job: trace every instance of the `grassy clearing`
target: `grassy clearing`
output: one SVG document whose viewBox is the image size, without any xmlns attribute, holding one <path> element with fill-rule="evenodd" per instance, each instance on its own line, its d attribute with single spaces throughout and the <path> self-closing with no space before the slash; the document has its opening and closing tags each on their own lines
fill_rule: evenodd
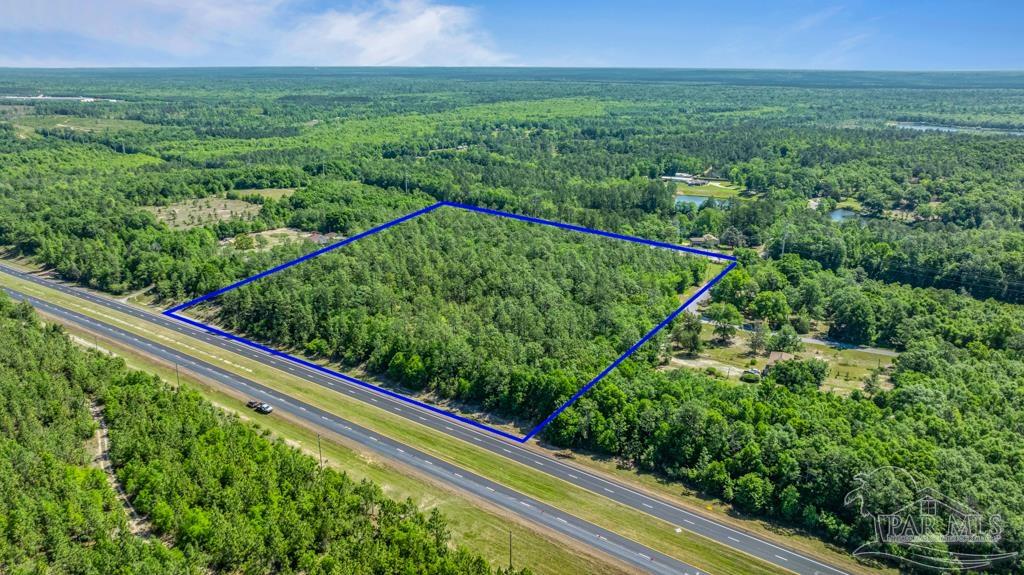
<svg viewBox="0 0 1024 575">
<path fill-rule="evenodd" d="M 95 347 L 119 355 L 132 368 L 156 374 L 169 383 L 179 382 L 197 391 L 214 404 L 253 423 L 260 428 L 269 430 L 274 436 L 314 456 L 318 456 L 317 433 L 322 433 L 320 444 L 326 464 L 336 467 L 357 480 L 370 480 L 380 486 L 393 499 L 412 498 L 423 512 L 436 508 L 448 518 L 454 542 L 481 554 L 496 566 L 506 564 L 508 560 L 508 534 L 512 531 L 514 562 L 517 567 L 525 566 L 539 574 L 588 574 L 607 575 L 630 572 L 628 568 L 592 555 L 576 542 L 553 533 L 539 532 L 525 525 L 515 516 L 497 508 L 489 509 L 486 503 L 461 496 L 410 469 L 390 464 L 377 455 L 330 432 L 287 417 L 256 417 L 245 406 L 246 399 L 183 371 L 177 375 L 172 367 L 106 339 L 97 340 L 91 333 L 76 327 L 67 327 L 66 331 L 77 336 L 89 347 Z"/>
<path fill-rule="evenodd" d="M 683 184 L 676 184 L 675 195 L 695 195 L 706 196 L 718 199 L 726 199 L 738 197 L 742 191 L 741 188 L 725 182 L 710 182 L 710 183 L 698 186 L 690 186 Z"/>
<path fill-rule="evenodd" d="M 215 197 L 191 199 L 164 206 L 150 206 L 143 208 L 154 214 L 158 220 L 166 224 L 173 229 L 188 229 L 216 222 L 232 219 L 251 219 L 261 210 L 259 205 L 239 200 Z"/>
<path fill-rule="evenodd" d="M 859 212 L 862 208 L 860 201 L 855 198 L 850 197 L 844 199 L 836 204 L 836 209 L 848 209 L 857 212 Z"/>
<path fill-rule="evenodd" d="M 121 131 L 135 131 L 147 128 L 147 124 L 134 120 L 83 117 L 62 115 L 27 115 L 17 118 L 17 125 L 33 129 L 41 128 L 46 129 L 67 129 L 85 132 Z"/>
<path fill-rule="evenodd" d="M 96 310 L 80 299 L 0 273 L 0 283 L 93 317 L 190 354 L 245 377 L 254 379 L 303 401 L 338 414 L 355 423 L 419 448 L 432 455 L 503 484 L 525 494 L 710 572 L 725 573 L 782 573 L 786 571 L 687 531 L 675 532 L 676 526 L 512 461 L 412 422 L 302 379 L 203 342 L 111 310 Z"/>
</svg>

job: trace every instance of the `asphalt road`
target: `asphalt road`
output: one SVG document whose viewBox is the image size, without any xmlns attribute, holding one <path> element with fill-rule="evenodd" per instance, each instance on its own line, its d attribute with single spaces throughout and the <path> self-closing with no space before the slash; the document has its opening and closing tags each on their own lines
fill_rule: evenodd
<svg viewBox="0 0 1024 575">
<path fill-rule="evenodd" d="M 846 572 L 741 530 L 635 490 L 624 484 L 589 472 L 578 466 L 570 464 L 491 434 L 354 384 L 344 381 L 160 315 L 80 289 L 25 273 L 0 264 L 0 271 L 86 300 L 99 306 L 109 308 L 207 342 L 232 352 L 277 368 L 399 415 L 522 464 L 671 523 L 678 530 L 687 530 L 801 575 L 834 575 Z M 696 569 L 616 536 L 624 545 L 632 543 L 637 549 L 626 548 L 626 553 L 633 553 L 631 564 L 635 565 L 644 557 L 652 558 L 644 568 L 667 566 L 672 560 L 681 573 L 697 573 Z M 270 404 L 281 405 L 281 401 L 299 402 L 263 387 L 270 395 Z M 224 376 L 240 379 L 227 371 L 217 370 Z M 134 336 L 128 333 L 128 345 L 135 345 Z M 168 352 L 180 358 L 183 354 L 164 348 Z M 539 510 L 544 505 L 538 502 L 529 502 Z M 90 329 L 95 329 L 95 320 L 88 319 Z M 375 443 L 390 441 L 379 436 Z M 596 539 L 604 544 L 596 535 L 590 535 L 588 540 Z M 613 534 L 605 533 L 610 544 Z M 186 356 L 189 362 L 198 363 L 195 359 Z M 402 447 L 408 453 L 411 447 Z M 248 394 L 250 388 L 242 388 Z"/>
</svg>

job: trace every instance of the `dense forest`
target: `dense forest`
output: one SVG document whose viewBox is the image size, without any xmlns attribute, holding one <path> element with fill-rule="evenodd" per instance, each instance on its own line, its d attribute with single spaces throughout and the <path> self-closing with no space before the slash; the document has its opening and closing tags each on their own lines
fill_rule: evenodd
<svg viewBox="0 0 1024 575">
<path fill-rule="evenodd" d="M 616 240 L 448 208 L 442 208 L 233 291 L 214 300 L 216 319 L 223 325 L 258 339 L 380 373 L 409 388 L 468 402 L 533 423 L 546 416 L 680 305 L 682 295 L 708 280 L 708 259 Z"/>
<path fill-rule="evenodd" d="M 194 295 L 249 270 L 234 260 L 211 266 L 226 272 L 219 278 L 205 265 L 218 256 L 215 241 L 257 229 L 286 225 L 334 232 L 357 223 L 352 217 L 302 217 L 308 206 L 270 206 L 253 221 L 224 222 L 206 229 L 168 235 L 139 205 L 164 205 L 183 199 L 248 189 L 349 186 L 352 180 L 378 187 L 421 191 L 437 199 L 458 200 L 673 241 L 708 232 L 732 237 L 735 243 L 756 245 L 799 228 L 791 249 L 834 266 L 860 267 L 877 279 L 971 291 L 975 295 L 1020 301 L 1023 282 L 1020 222 L 1024 208 L 1019 192 L 1024 156 L 1021 137 L 920 131 L 895 128 L 886 121 L 927 120 L 955 126 L 997 123 L 1019 128 L 1024 118 L 1013 114 L 1015 77 L 994 77 L 1004 88 L 984 90 L 944 78 L 910 95 L 895 77 L 892 88 L 879 87 L 853 75 L 833 89 L 813 88 L 823 77 L 791 86 L 704 85 L 685 77 L 674 83 L 616 83 L 599 88 L 598 78 L 580 82 L 504 79 L 473 82 L 443 75 L 354 76 L 295 72 L 268 79 L 240 71 L 219 90 L 197 89 L 174 98 L 175 90 L 203 78 L 187 72 L 170 78 L 144 72 L 80 77 L 8 75 L 0 90 L 11 93 L 101 94 L 124 101 L 83 103 L 43 100 L 6 113 L 13 118 L 0 124 L 0 189 L 7 190 L 0 220 L 0 240 L 84 283 L 119 293 L 163 282 L 162 297 Z M 707 171 L 761 194 L 738 211 L 711 206 L 691 214 L 675 214 L 671 188 L 651 178 L 677 171 Z M 856 200 L 867 214 L 900 216 L 872 219 L 837 235 L 824 213 L 839 199 Z M 798 201 L 817 198 L 817 216 Z"/>
<path fill-rule="evenodd" d="M 391 501 L 374 483 L 354 481 L 279 441 L 270 441 L 260 431 L 213 407 L 194 392 L 171 388 L 153 376 L 127 370 L 120 360 L 80 350 L 56 325 L 42 325 L 29 305 L 16 305 L 0 293 L 0 505 L 0 569 L 5 573 L 210 573 L 492 573 L 488 565 L 475 554 L 451 547 L 445 520 L 436 512 L 422 514 L 412 501 Z M 93 454 L 86 447 L 97 425 L 89 410 L 91 402 L 99 403 L 110 428 L 110 456 L 119 482 L 124 486 L 135 509 L 153 524 L 152 539 L 130 533 L 124 509 L 100 468 L 87 465 Z"/>
<path fill-rule="evenodd" d="M 1021 435 L 1024 359 L 1024 82 L 1020 74 L 949 74 L 575 70 L 281 70 L 200 71 L 18 71 L 0 78 L 0 95 L 96 95 L 116 102 L 14 101 L 0 105 L 0 242 L 12 257 L 27 257 L 67 279 L 117 294 L 140 292 L 161 306 L 193 297 L 322 245 L 443 199 L 459 201 L 677 243 L 711 235 L 741 263 L 716 289 L 705 313 L 725 339 L 743 323 L 763 324 L 780 333 L 819 333 L 844 343 L 887 347 L 899 353 L 883 387 L 873 378 L 850 395 L 822 391 L 822 365 L 800 359 L 781 362 L 762 382 L 751 384 L 658 364 L 669 352 L 666 337 L 623 365 L 547 428 L 545 441 L 606 454 L 731 503 L 740 511 L 773 518 L 852 548 L 871 536 L 870 524 L 842 502 L 857 473 L 888 464 L 908 469 L 924 484 L 1006 518 L 1005 548 L 1021 551 L 1024 517 Z M 503 413 L 537 414 L 565 397 L 568 385 L 662 311 L 651 293 L 666 301 L 686 274 L 666 273 L 652 252 L 625 263 L 604 250 L 574 249 L 502 224 L 428 226 L 427 220 L 378 241 L 408 240 L 409 251 L 393 250 L 370 265 L 358 244 L 224 298 L 222 323 L 314 356 L 368 366 L 407 386 Z M 525 242 L 523 266 L 502 265 L 473 234 Z M 630 298 L 576 291 L 575 276 L 629 284 Z M 605 316 L 540 314 L 544 305 L 579 301 L 605 306 Z M 210 221 L 168 221 L 168 209 L 221 214 Z M 661 179 L 681 171 L 705 181 L 693 187 Z M 677 342 L 701 327 L 698 322 L 672 330 Z M 537 275 L 545 256 L 561 267 Z M 679 193 L 705 196 L 697 203 L 676 200 Z M 488 362 L 445 363 L 468 355 Z M 604 337 L 582 341 L 587 329 Z"/>
<path fill-rule="evenodd" d="M 946 291 L 893 285 L 823 270 L 819 264 L 788 255 L 778 262 L 757 261 L 751 268 L 739 267 L 716 291 L 716 305 L 735 306 L 753 316 L 757 294 L 780 293 L 793 305 L 792 320 L 798 319 L 797 311 L 831 318 L 838 335 L 893 344 L 903 350 L 891 375 L 891 390 L 868 385 L 846 397 L 818 390 L 823 378 L 817 359 L 780 361 L 760 384 L 740 385 L 690 370 L 658 370 L 630 361 L 553 422 L 545 434 L 552 442 L 616 455 L 638 468 L 681 480 L 731 503 L 744 512 L 769 515 L 789 524 L 803 526 L 851 547 L 872 539 L 874 526 L 843 502 L 857 473 L 885 466 L 901 467 L 927 480 L 927 485 L 958 499 L 976 501 L 980 507 L 1007 519 L 1004 546 L 1019 551 L 1024 529 L 1024 478 L 1022 474 L 1024 393 L 1024 308 L 992 301 L 982 302 Z"/>
</svg>

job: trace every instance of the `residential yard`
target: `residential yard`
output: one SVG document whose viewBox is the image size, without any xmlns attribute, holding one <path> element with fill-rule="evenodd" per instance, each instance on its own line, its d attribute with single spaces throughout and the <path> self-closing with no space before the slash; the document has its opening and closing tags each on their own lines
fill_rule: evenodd
<svg viewBox="0 0 1024 575">
<path fill-rule="evenodd" d="M 725 199 L 737 197 L 744 191 L 741 188 L 730 183 L 722 182 L 708 182 L 710 183 L 698 186 L 689 186 L 685 184 L 676 184 L 675 195 L 695 195 L 706 196 L 718 199 Z"/>
<path fill-rule="evenodd" d="M 301 241 L 309 238 L 312 234 L 297 229 L 284 227 L 246 234 L 253 239 L 253 249 L 258 250 L 268 250 L 278 245 L 293 241 Z M 221 243 L 224 245 L 233 246 L 239 238 L 228 238 Z"/>
<path fill-rule="evenodd" d="M 863 379 L 875 369 L 888 369 L 892 364 L 893 357 L 858 349 L 841 349 L 814 343 L 803 343 L 804 350 L 791 355 L 798 359 L 818 358 L 827 361 L 830 366 L 830 372 L 821 389 L 844 394 L 863 387 Z M 752 356 L 749 351 L 750 332 L 738 332 L 730 345 L 722 346 L 713 341 L 712 326 L 705 324 L 703 334 L 705 349 L 694 358 L 678 350 L 669 366 L 703 369 L 710 367 L 717 369 L 724 376 L 738 380 L 744 369 L 755 368 L 763 370 L 769 362 L 768 354 Z M 888 378 L 884 373 L 880 378 L 883 388 L 888 384 Z"/>
</svg>

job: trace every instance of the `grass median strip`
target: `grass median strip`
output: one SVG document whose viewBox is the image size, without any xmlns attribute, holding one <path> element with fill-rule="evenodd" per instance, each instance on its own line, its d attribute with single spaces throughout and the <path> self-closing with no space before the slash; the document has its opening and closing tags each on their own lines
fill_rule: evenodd
<svg viewBox="0 0 1024 575">
<path fill-rule="evenodd" d="M 100 320 L 107 321 L 127 331 L 199 357 L 233 373 L 255 380 L 370 429 L 421 449 L 430 454 L 498 482 L 553 506 L 705 570 L 716 573 L 783 573 L 787 571 L 688 531 L 676 532 L 676 526 L 505 458 L 463 441 L 456 441 L 427 427 L 330 390 L 301 378 L 195 339 L 110 309 L 97 309 L 84 300 L 0 273 L 0 283 Z"/>
</svg>

